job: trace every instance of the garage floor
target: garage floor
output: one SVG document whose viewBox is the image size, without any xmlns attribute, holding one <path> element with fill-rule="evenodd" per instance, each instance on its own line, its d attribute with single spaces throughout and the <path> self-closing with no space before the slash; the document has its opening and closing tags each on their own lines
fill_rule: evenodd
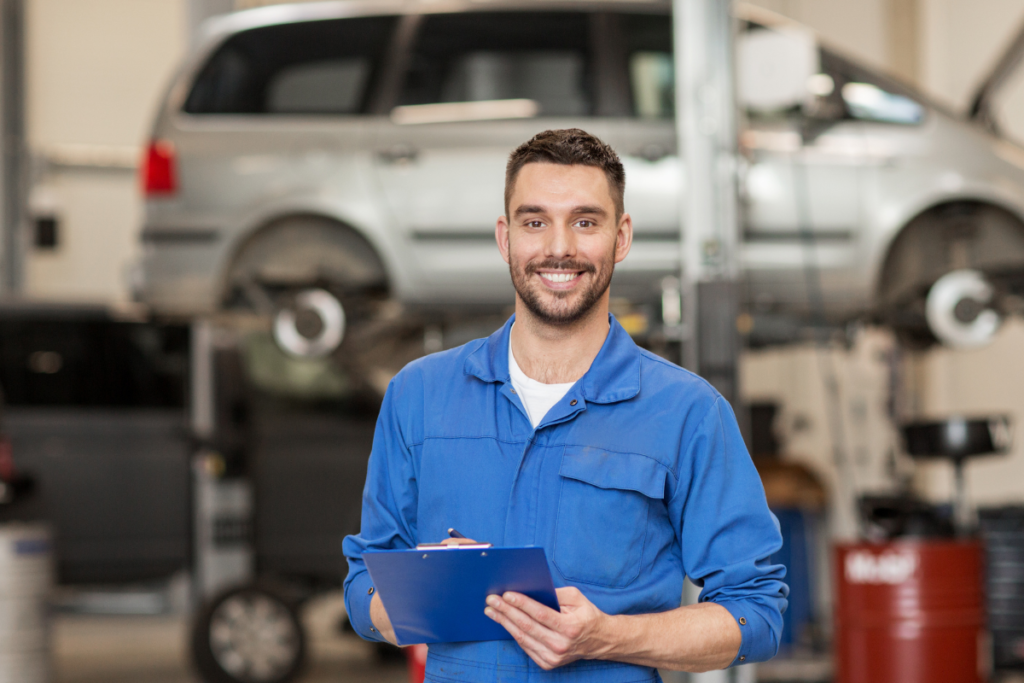
<svg viewBox="0 0 1024 683">
<path fill-rule="evenodd" d="M 54 683 L 198 683 L 199 679 L 189 667 L 187 646 L 188 618 L 182 615 L 162 616 L 109 616 L 58 614 L 53 622 Z M 311 604 L 305 615 L 309 640 L 309 667 L 300 681 L 304 683 L 407 683 L 407 672 L 403 662 L 378 664 L 372 646 L 350 633 L 340 634 L 335 627 L 341 612 L 338 598 L 326 598 Z"/>
<path fill-rule="evenodd" d="M 189 619 L 186 615 L 144 616 L 110 616 L 58 613 L 53 620 L 54 683 L 202 683 L 190 667 L 187 646 Z M 309 655 L 307 671 L 296 683 L 408 683 L 408 672 L 403 662 L 379 662 L 374 647 L 351 633 L 339 633 L 336 627 L 345 610 L 340 594 L 319 597 L 308 605 L 303 614 L 308 639 Z M 831 680 L 831 660 L 827 656 L 780 658 L 757 666 L 756 679 L 762 683 L 785 682 L 824 683 Z M 998 677 L 998 683 L 1024 683 L 1024 673 Z M 680 675 L 662 671 L 666 682 L 682 680 Z"/>
</svg>

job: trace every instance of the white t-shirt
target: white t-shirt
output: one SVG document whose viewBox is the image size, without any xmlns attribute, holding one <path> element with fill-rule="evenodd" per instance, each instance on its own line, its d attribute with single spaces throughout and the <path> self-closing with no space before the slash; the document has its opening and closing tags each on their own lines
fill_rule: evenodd
<svg viewBox="0 0 1024 683">
<path fill-rule="evenodd" d="M 546 384 L 530 378 L 521 370 L 516 361 L 513 354 L 510 339 L 509 350 L 509 366 L 512 384 L 523 405 L 534 429 L 538 425 L 550 409 L 563 398 L 575 382 L 556 384 Z"/>
</svg>

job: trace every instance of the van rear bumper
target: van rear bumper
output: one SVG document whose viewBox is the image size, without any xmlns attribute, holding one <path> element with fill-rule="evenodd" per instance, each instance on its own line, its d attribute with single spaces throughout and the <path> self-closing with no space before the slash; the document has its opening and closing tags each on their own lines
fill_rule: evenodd
<svg viewBox="0 0 1024 683">
<path fill-rule="evenodd" d="M 222 245 L 218 235 L 202 234 L 198 231 L 160 231 L 146 227 L 142 232 L 142 256 L 136 267 L 132 282 L 135 297 L 158 315 L 192 316 L 214 313 L 219 307 L 221 284 L 218 277 Z"/>
</svg>

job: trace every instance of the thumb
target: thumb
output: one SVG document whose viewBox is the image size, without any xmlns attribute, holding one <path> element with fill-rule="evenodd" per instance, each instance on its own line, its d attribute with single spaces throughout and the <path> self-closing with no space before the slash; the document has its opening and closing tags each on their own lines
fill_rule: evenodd
<svg viewBox="0 0 1024 683">
<path fill-rule="evenodd" d="M 556 588 L 556 595 L 561 606 L 575 606 L 587 602 L 586 598 L 578 588 L 571 586 Z"/>
</svg>

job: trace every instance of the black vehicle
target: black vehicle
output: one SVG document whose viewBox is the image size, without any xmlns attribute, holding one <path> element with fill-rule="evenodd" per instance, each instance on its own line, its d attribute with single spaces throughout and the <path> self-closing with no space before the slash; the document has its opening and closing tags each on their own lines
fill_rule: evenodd
<svg viewBox="0 0 1024 683">
<path fill-rule="evenodd" d="M 9 437 L 14 468 L 37 481 L 36 495 L 19 507 L 18 516 L 49 519 L 54 528 L 58 581 L 65 584 L 138 582 L 168 576 L 189 566 L 188 435 L 184 409 L 188 329 L 118 319 L 100 307 L 4 305 L 0 310 L 0 380 L 5 402 L 3 429 Z"/>
<path fill-rule="evenodd" d="M 273 346 L 266 340 L 219 350 L 214 356 L 216 429 L 212 438 L 195 439 L 190 422 L 191 333 L 187 325 L 126 318 L 102 307 L 0 305 L 0 383 L 4 398 L 0 419 L 0 444 L 7 438 L 9 457 L 0 445 L 0 479 L 4 479 L 5 467 L 35 481 L 35 490 L 15 505 L 0 505 L 0 515 L 49 520 L 54 532 L 57 581 L 64 586 L 121 587 L 127 584 L 153 585 L 194 567 L 195 547 L 193 468 L 197 453 L 215 450 L 223 456 L 226 477 L 242 477 L 251 483 L 254 501 L 252 518 L 227 527 L 213 519 L 222 543 L 249 543 L 253 557 L 252 581 L 226 587 L 197 606 L 193 642 L 194 660 L 205 680 L 288 681 L 300 669 L 306 649 L 298 615 L 304 601 L 322 591 L 340 588 L 346 569 L 341 543 L 344 535 L 358 531 L 361 494 L 379 401 L 375 395 L 348 391 L 327 395 L 287 396 L 250 378 L 281 360 L 252 350 Z M 293 646 L 270 669 L 230 671 L 231 643 L 215 643 L 210 630 L 225 616 L 241 608 L 244 619 L 276 619 L 292 627 Z M 233 623 L 247 634 L 260 623 Z"/>
</svg>

